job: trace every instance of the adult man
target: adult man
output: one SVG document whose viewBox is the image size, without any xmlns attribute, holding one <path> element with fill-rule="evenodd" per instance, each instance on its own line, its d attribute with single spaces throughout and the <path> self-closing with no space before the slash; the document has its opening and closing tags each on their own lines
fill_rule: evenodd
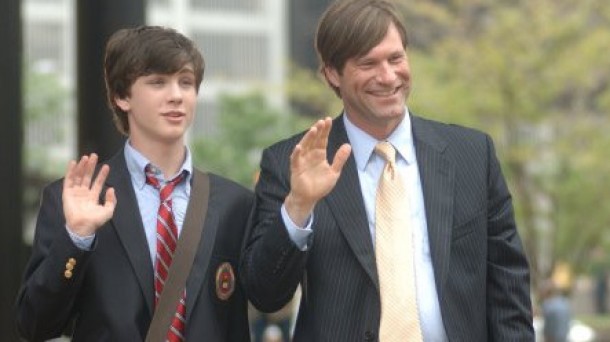
<svg viewBox="0 0 610 342">
<path fill-rule="evenodd" d="M 190 151 L 185 144 L 185 134 L 194 117 L 198 91 L 204 74 L 204 60 L 192 41 L 172 29 L 146 26 L 117 31 L 107 42 L 104 67 L 108 98 L 117 128 L 128 137 L 126 144 L 106 165 L 96 167 L 98 156 L 92 154 L 70 163 L 64 179 L 54 182 L 44 190 L 37 223 L 32 255 L 26 270 L 23 285 L 17 300 L 17 320 L 20 334 L 28 340 L 39 341 L 59 336 L 65 330 L 71 331 L 73 341 L 144 341 L 164 285 L 178 238 L 182 230 L 194 172 Z M 244 233 L 252 203 L 252 193 L 246 189 L 217 175 L 208 174 L 210 187 L 208 209 L 202 235 L 182 298 L 176 305 L 177 312 L 167 333 L 167 340 L 248 341 L 247 301 L 235 277 Z M 200 213 L 204 208 L 193 208 Z"/>
<path fill-rule="evenodd" d="M 263 152 L 251 234 L 242 262 L 242 275 L 250 300 L 262 311 L 275 311 L 289 300 L 300 282 L 303 293 L 294 335 L 294 341 L 354 341 L 361 340 L 400 341 L 533 341 L 528 265 L 515 227 L 511 200 L 489 137 L 474 130 L 425 120 L 410 113 L 404 104 L 412 83 L 406 51 L 406 30 L 393 5 L 385 0 L 353 0 L 332 3 L 319 21 L 316 42 L 322 73 L 330 86 L 342 100 L 345 112 L 334 120 L 319 120 L 305 133 L 276 144 Z M 385 186 L 385 195 L 376 192 L 387 180 L 397 180 L 401 187 L 406 183 L 406 192 L 383 205 L 376 203 L 399 185 Z M 407 231 L 389 238 L 380 234 L 388 217 L 395 217 L 389 234 Z M 401 205 L 388 214 L 387 203 Z M 389 247 L 394 240 L 411 242 Z M 396 277 L 405 281 L 396 285 Z"/>
</svg>

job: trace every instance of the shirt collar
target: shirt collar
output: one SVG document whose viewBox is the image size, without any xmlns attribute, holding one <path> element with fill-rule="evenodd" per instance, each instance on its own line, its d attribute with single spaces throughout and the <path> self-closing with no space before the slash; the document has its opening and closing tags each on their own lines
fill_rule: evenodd
<svg viewBox="0 0 610 342">
<path fill-rule="evenodd" d="M 141 189 L 145 186 L 146 182 L 145 167 L 152 163 L 131 145 L 129 140 L 127 140 L 124 148 L 124 152 L 127 168 L 131 176 L 133 183 L 137 189 Z M 193 167 L 192 164 L 192 158 L 189 147 L 185 145 L 186 152 L 186 156 L 180 170 L 169 179 L 172 179 L 180 173 L 186 171 L 186 178 L 185 180 L 189 185 L 191 181 Z"/>
<path fill-rule="evenodd" d="M 358 169 L 364 171 L 374 151 L 375 146 L 379 141 L 358 127 L 354 125 L 344 113 L 343 118 L 346 131 Z M 412 132 L 411 127 L 411 122 L 408 108 L 405 107 L 406 115 L 396 128 L 386 140 L 392 144 L 397 151 L 399 156 L 409 164 L 415 162 L 414 147 Z"/>
</svg>

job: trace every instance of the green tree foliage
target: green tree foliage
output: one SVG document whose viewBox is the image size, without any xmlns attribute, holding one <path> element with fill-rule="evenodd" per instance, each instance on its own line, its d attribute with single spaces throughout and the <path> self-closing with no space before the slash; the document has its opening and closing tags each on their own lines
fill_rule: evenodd
<svg viewBox="0 0 610 342">
<path fill-rule="evenodd" d="M 24 162 L 26 172 L 48 179 L 56 178 L 62 174 L 65 167 L 65 162 L 59 163 L 51 157 L 48 149 L 49 145 L 57 144 L 65 138 L 65 127 L 54 123 L 58 122 L 58 117 L 63 116 L 66 108 L 65 104 L 69 94 L 65 86 L 61 84 L 59 77 L 56 73 L 36 71 L 33 67 L 25 70 L 24 91 L 24 106 L 26 134 L 34 139 L 26 141 Z M 44 136 L 41 136 L 40 132 L 44 132 Z"/>
<path fill-rule="evenodd" d="M 194 163 L 203 169 L 218 173 L 251 188 L 254 183 L 262 150 L 273 143 L 306 128 L 311 120 L 304 119 L 285 110 L 273 107 L 259 92 L 245 95 L 222 95 L 219 102 L 218 126 L 214 135 L 197 139 L 191 144 Z"/>
<path fill-rule="evenodd" d="M 426 22 L 431 32 L 424 36 L 416 36 L 415 45 L 410 50 L 414 82 L 410 106 L 415 112 L 438 119 L 479 127 L 493 135 L 515 200 L 519 224 L 536 280 L 547 275 L 556 260 L 568 261 L 577 271 L 586 268 L 588 250 L 608 242 L 607 228 L 610 218 L 603 180 L 608 171 L 606 157 L 610 142 L 607 136 L 610 108 L 610 59 L 606 56 L 610 48 L 610 2 L 589 0 L 576 2 L 565 0 L 509 1 L 455 0 L 442 3 L 406 4 L 402 7 L 414 22 Z M 418 26 L 409 26 L 414 31 L 418 31 Z"/>
<path fill-rule="evenodd" d="M 287 83 L 286 90 L 288 96 L 294 109 L 302 116 L 316 118 L 321 118 L 327 116 L 335 116 L 341 112 L 342 108 L 342 103 L 326 83 L 321 74 L 314 71 L 300 68 L 297 66 L 292 66 L 290 70 L 290 77 Z"/>
<path fill-rule="evenodd" d="M 53 72 L 40 71 L 31 66 L 24 71 L 24 122 L 26 137 L 24 147 L 24 160 L 25 183 L 24 203 L 27 210 L 34 211 L 38 208 L 40 198 L 39 193 L 41 188 L 52 179 L 60 177 L 65 169 L 67 161 L 58 159 L 51 151 L 54 146 L 60 145 L 65 138 L 65 127 L 58 118 L 64 116 L 69 92 L 61 82 L 58 75 Z"/>
</svg>

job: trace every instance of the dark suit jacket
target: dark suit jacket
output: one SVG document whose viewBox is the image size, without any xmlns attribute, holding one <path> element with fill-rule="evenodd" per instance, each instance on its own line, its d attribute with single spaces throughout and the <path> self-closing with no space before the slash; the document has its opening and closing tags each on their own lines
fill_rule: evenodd
<svg viewBox="0 0 610 342">
<path fill-rule="evenodd" d="M 92 251 L 86 252 L 75 247 L 66 231 L 61 199 L 62 181 L 57 181 L 44 189 L 36 230 L 32 255 L 25 272 L 23 285 L 17 300 L 17 317 L 19 333 L 28 340 L 39 341 L 58 336 L 66 329 L 73 329 L 73 341 L 143 341 L 152 318 L 154 291 L 153 279 L 154 272 L 138 206 L 122 151 L 108 162 L 111 169 L 106 185 L 114 188 L 118 202 L 112 219 L 97 231 Z M 247 317 L 247 301 L 240 285 L 236 281 L 234 294 L 227 300 L 220 300 L 216 293 L 216 273 L 220 263 L 229 262 L 237 273 L 243 238 L 252 204 L 252 193 L 243 187 L 211 173 L 209 204 L 202 237 L 187 284 L 187 341 L 250 341 Z M 76 262 L 71 279 L 67 279 L 64 275 L 68 258 L 74 258 Z"/>
<path fill-rule="evenodd" d="M 430 121 L 413 116 L 412 124 L 416 153 L 421 177 L 433 268 L 444 326 L 450 341 L 534 341 L 533 335 L 528 266 L 515 225 L 511 200 L 490 139 L 487 135 L 470 129 Z M 314 207 L 313 242 L 308 251 L 301 252 L 289 238 L 280 215 L 280 207 L 289 190 L 289 155 L 302 134 L 270 146 L 263 153 L 260 179 L 256 189 L 255 210 L 251 234 L 242 262 L 242 277 L 251 301 L 262 311 L 275 311 L 291 298 L 298 285 L 302 281 L 303 294 L 295 332 L 295 341 L 346 341 L 377 340 L 380 318 L 380 297 L 374 250 L 370 235 L 354 157 L 350 157 L 334 190 Z M 328 143 L 328 157 L 332 158 L 339 147 L 348 141 L 342 117 L 334 120 Z"/>
</svg>

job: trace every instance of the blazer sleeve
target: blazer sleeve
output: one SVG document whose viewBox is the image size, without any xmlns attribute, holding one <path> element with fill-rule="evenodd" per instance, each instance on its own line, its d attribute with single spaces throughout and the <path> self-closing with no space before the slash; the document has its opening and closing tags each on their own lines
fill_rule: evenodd
<svg viewBox="0 0 610 342">
<path fill-rule="evenodd" d="M 264 312 L 272 312 L 280 309 L 291 300 L 300 281 L 304 275 L 308 252 L 299 250 L 289 236 L 280 214 L 280 209 L 289 190 L 289 181 L 288 160 L 293 144 L 282 143 L 265 150 L 262 155 L 260 176 L 255 190 L 256 194 L 252 218 L 249 227 L 250 232 L 242 258 L 241 277 L 250 300 L 256 308 Z"/>
<path fill-rule="evenodd" d="M 18 331 L 23 338 L 34 341 L 44 340 L 60 336 L 68 326 L 75 312 L 76 300 L 83 281 L 84 269 L 87 263 L 89 253 L 81 250 L 73 244 L 66 230 L 61 197 L 61 181 L 57 181 L 44 189 L 37 221 L 31 257 L 26 267 L 21 288 L 16 299 L 16 318 Z M 67 262 L 72 258 L 73 268 L 68 276 L 65 275 Z"/>
<path fill-rule="evenodd" d="M 535 341 L 532 321 L 530 290 L 529 267 L 516 227 L 511 197 L 500 167 L 491 138 L 487 135 L 487 145 L 489 165 L 488 184 L 488 247 L 487 276 L 487 304 L 489 341 Z"/>
</svg>

